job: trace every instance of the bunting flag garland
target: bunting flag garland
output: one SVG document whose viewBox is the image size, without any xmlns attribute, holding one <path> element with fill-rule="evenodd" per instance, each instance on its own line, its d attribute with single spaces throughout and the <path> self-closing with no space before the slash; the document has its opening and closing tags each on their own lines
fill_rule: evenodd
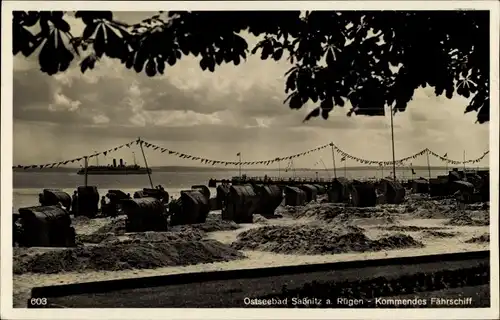
<svg viewBox="0 0 500 320">
<path fill-rule="evenodd" d="M 100 152 L 85 156 L 83 156 L 76 158 L 68 160 L 52 163 L 37 165 L 21 165 L 13 166 L 13 168 L 32 169 L 37 168 L 41 169 L 58 167 L 72 163 L 78 162 L 83 160 L 86 158 L 88 159 L 96 157 L 102 154 L 106 156 L 108 154 L 117 151 L 122 148 L 125 147 L 129 147 L 134 143 L 138 144 L 138 140 L 114 147 L 105 151 Z"/>
<path fill-rule="evenodd" d="M 252 161 L 245 161 L 240 163 L 243 165 L 268 165 L 282 161 L 291 160 L 322 150 L 328 147 L 332 147 L 339 154 L 343 160 L 350 159 L 362 164 L 371 165 L 388 166 L 393 164 L 393 161 L 367 160 L 351 155 L 339 148 L 332 142 L 312 149 L 307 151 L 284 157 L 278 157 L 270 160 Z M 485 151 L 481 157 L 465 161 L 457 161 L 442 157 L 426 148 L 412 155 L 396 160 L 395 164 L 399 166 L 403 166 L 405 162 L 415 159 L 428 153 L 442 160 L 451 164 L 476 163 L 482 160 L 490 151 Z M 232 162 L 208 159 L 185 154 L 170 150 L 148 143 L 147 145 L 154 150 L 160 149 L 163 152 L 168 151 L 169 154 L 173 154 L 185 159 L 198 160 L 202 162 L 200 163 L 214 165 L 218 164 L 229 165 L 239 165 L 240 162 Z"/>
<path fill-rule="evenodd" d="M 142 141 L 144 146 L 153 150 L 160 150 L 161 153 L 167 152 L 171 155 L 175 155 L 183 159 L 188 159 L 192 160 L 199 161 L 204 164 L 208 164 L 213 165 L 219 164 L 227 166 L 230 165 L 267 165 L 304 156 L 317 151 L 327 148 L 331 144 L 326 144 L 309 150 L 304 152 L 289 156 L 285 157 L 279 157 L 272 159 L 268 160 L 254 161 L 243 161 L 241 162 L 216 160 L 204 158 L 182 153 L 164 148 L 153 144 Z"/>
<path fill-rule="evenodd" d="M 383 165 L 385 166 L 392 165 L 393 161 L 389 161 L 371 160 L 364 159 L 354 156 L 351 155 L 339 148 L 334 144 L 332 146 L 337 153 L 342 157 L 340 158 L 345 158 L 356 161 L 356 162 L 367 165 L 377 165 L 381 166 Z M 428 149 L 423 149 L 423 150 L 411 156 L 410 156 L 396 160 L 395 163 L 398 164 L 405 162 L 409 160 L 414 159 L 425 154 L 426 153 Z"/>
<path fill-rule="evenodd" d="M 93 158 L 102 154 L 106 156 L 108 154 L 119 150 L 125 147 L 129 148 L 134 144 L 143 146 L 152 150 L 176 156 L 183 159 L 187 159 L 195 161 L 199 161 L 203 164 L 228 166 L 229 165 L 268 165 L 283 161 L 290 163 L 294 159 L 308 155 L 314 152 L 320 151 L 330 147 L 341 156 L 341 162 L 345 161 L 349 159 L 365 165 L 369 165 L 388 166 L 393 164 L 393 161 L 370 160 L 357 157 L 347 153 L 338 147 L 332 142 L 303 152 L 283 157 L 279 157 L 271 159 L 256 161 L 226 161 L 209 159 L 172 150 L 150 143 L 139 138 L 135 140 L 98 153 L 58 162 L 38 165 L 17 165 L 12 168 L 32 169 L 37 168 L 41 169 L 58 167 L 70 163 L 78 162 L 86 158 Z M 427 154 L 434 156 L 442 161 L 452 165 L 469 164 L 474 164 L 480 162 L 489 154 L 489 150 L 485 151 L 479 158 L 463 161 L 459 161 L 448 159 L 446 154 L 442 156 L 426 148 L 410 156 L 395 160 L 395 165 L 402 166 L 406 162 Z"/>
<path fill-rule="evenodd" d="M 485 151 L 479 158 L 467 160 L 465 161 L 457 161 L 446 158 L 447 154 L 445 156 L 441 156 L 436 153 L 431 151 L 427 149 L 428 153 L 433 156 L 440 159 L 441 161 L 446 162 L 450 164 L 456 165 L 463 164 L 474 164 L 479 162 L 485 158 L 489 153 L 489 150 Z"/>
</svg>

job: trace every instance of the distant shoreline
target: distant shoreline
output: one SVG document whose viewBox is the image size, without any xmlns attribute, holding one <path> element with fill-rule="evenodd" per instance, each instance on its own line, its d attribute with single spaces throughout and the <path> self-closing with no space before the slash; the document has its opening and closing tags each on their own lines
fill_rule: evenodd
<svg viewBox="0 0 500 320">
<path fill-rule="evenodd" d="M 204 172 L 227 171 L 237 171 L 238 167 L 207 167 L 185 166 L 165 166 L 161 167 L 151 167 L 153 173 L 158 172 Z M 28 172 L 32 173 L 41 172 L 72 172 L 76 173 L 81 167 L 66 167 L 64 168 L 46 168 L 42 169 L 34 168 L 27 169 L 17 168 L 13 168 L 13 172 Z M 379 166 L 352 166 L 350 167 L 346 167 L 345 170 L 350 171 L 367 171 L 380 170 Z M 247 168 L 243 167 L 242 170 L 246 172 L 260 172 L 264 171 L 271 172 L 278 172 L 280 170 L 276 168 Z M 327 169 L 321 168 L 316 169 L 308 168 L 296 168 L 288 171 L 315 172 L 321 172 L 332 171 L 332 168 Z M 463 169 L 463 166 L 431 166 L 431 170 L 450 170 L 453 168 Z M 413 166 L 413 170 L 428 170 L 428 166 Z M 489 167 L 466 167 L 466 169 L 476 170 L 474 169 L 485 170 L 489 170 Z M 408 171 L 412 169 L 409 167 L 397 167 L 395 171 Z M 392 170 L 392 166 L 385 166 L 383 170 Z M 344 171 L 344 166 L 338 166 L 337 170 Z M 283 173 L 286 170 L 280 169 Z"/>
</svg>

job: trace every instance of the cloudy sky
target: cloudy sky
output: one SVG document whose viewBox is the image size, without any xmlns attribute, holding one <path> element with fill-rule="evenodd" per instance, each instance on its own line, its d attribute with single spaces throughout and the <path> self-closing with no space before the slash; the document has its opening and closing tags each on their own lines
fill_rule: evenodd
<svg viewBox="0 0 500 320">
<path fill-rule="evenodd" d="M 126 69 L 118 63 L 105 59 L 93 70 L 82 75 L 77 64 L 65 73 L 51 77 L 40 73 L 35 58 L 28 58 L 14 57 L 14 99 L 13 103 L 14 127 L 14 164 L 44 164 L 69 159 L 108 149 L 135 139 L 140 136 L 147 141 L 169 149 L 211 159 L 237 161 L 236 153 L 241 152 L 244 161 L 258 161 L 301 152 L 332 141 L 339 147 L 352 155 L 371 160 L 391 160 L 390 117 L 345 117 L 350 105 L 335 109 L 328 120 L 317 118 L 303 125 L 302 120 L 312 106 L 298 111 L 290 110 L 284 103 L 284 74 L 291 66 L 286 62 L 262 61 L 255 55 L 239 66 L 223 65 L 215 73 L 203 72 L 199 67 L 197 57 L 185 57 L 173 67 L 169 67 L 163 76 L 151 78 Z M 488 125 L 474 124 L 476 114 L 463 114 L 467 99 L 435 97 L 432 89 L 419 89 L 405 112 L 394 117 L 396 158 L 405 157 L 426 148 L 460 161 L 466 149 L 467 158 L 478 158 L 488 147 Z M 146 150 L 149 165 L 202 165 L 164 154 Z M 331 152 L 327 150 L 296 161 L 295 166 L 310 167 L 322 157 L 327 164 L 331 164 Z M 118 19 L 128 22 L 139 22 L 148 13 L 115 13 Z M 116 155 L 132 163 L 132 150 L 127 149 Z M 76 20 L 68 19 L 76 35 L 82 27 Z M 424 156 L 412 163 L 425 166 L 426 161 Z M 258 40 L 246 35 L 250 46 Z M 101 163 L 110 162 L 112 157 L 100 158 Z M 431 159 L 432 165 L 440 165 L 439 160 Z M 486 158 L 480 165 L 489 164 Z"/>
</svg>

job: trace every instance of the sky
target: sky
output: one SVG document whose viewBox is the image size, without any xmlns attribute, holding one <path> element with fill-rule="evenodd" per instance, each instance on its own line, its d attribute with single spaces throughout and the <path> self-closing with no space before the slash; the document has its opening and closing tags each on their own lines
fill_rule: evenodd
<svg viewBox="0 0 500 320">
<path fill-rule="evenodd" d="M 49 77 L 39 70 L 36 56 L 28 58 L 17 56 L 14 60 L 13 94 L 14 138 L 13 165 L 26 165 L 52 163 L 103 151 L 141 137 L 146 141 L 168 149 L 215 160 L 238 161 L 237 153 L 241 151 L 242 161 L 259 161 L 295 154 L 332 142 L 351 155 L 369 160 L 392 161 L 391 144 L 390 117 L 345 116 L 351 105 L 335 108 L 327 121 L 317 117 L 306 123 L 301 122 L 314 105 L 295 111 L 284 104 L 285 73 L 291 66 L 288 62 L 263 61 L 257 56 L 249 56 L 246 62 L 238 66 L 222 65 L 213 73 L 201 71 L 197 57 L 185 57 L 173 67 L 167 67 L 164 75 L 150 78 L 143 74 L 138 74 L 115 61 L 104 59 L 94 69 L 82 75 L 76 62 L 64 73 Z M 476 113 L 463 114 L 469 100 L 459 97 L 450 99 L 434 96 L 432 88 L 417 90 L 406 111 L 394 116 L 395 158 L 403 158 L 426 148 L 455 160 L 462 160 L 465 149 L 467 159 L 480 157 L 488 147 L 488 124 L 475 124 Z M 149 166 L 207 165 L 151 150 L 145 150 Z M 330 167 L 332 162 L 331 149 L 326 150 L 295 160 L 294 166 L 313 168 L 320 159 Z M 113 157 L 120 158 L 131 164 L 134 151 L 138 162 L 142 164 L 140 150 L 124 148 L 113 156 L 99 157 L 100 164 L 111 162 Z M 114 15 L 121 21 L 135 23 L 152 14 L 144 12 L 121 12 Z M 79 34 L 83 27 L 80 21 L 69 17 L 68 21 L 72 27 L 73 34 Z M 413 161 L 413 165 L 426 165 L 425 155 Z M 258 41 L 255 37 L 245 34 L 250 47 Z M 432 158 L 431 165 L 443 165 L 439 160 Z M 478 166 L 489 165 L 487 156 Z M 348 160 L 347 166 L 361 165 Z"/>
</svg>

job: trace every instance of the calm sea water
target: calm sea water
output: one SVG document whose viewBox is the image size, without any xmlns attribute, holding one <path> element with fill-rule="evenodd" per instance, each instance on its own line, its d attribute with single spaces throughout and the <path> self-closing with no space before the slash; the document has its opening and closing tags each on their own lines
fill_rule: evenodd
<svg viewBox="0 0 500 320">
<path fill-rule="evenodd" d="M 84 184 L 84 177 L 70 172 L 13 172 L 13 209 L 16 210 L 21 207 L 37 205 L 39 193 L 45 188 L 58 188 L 72 194 L 76 187 Z M 236 171 L 213 171 L 207 172 L 191 171 L 163 172 L 153 172 L 152 181 L 155 186 L 160 184 L 174 197 L 178 197 L 181 190 L 188 189 L 193 185 L 201 184 L 207 185 L 210 178 L 227 179 L 240 174 Z M 130 194 L 145 187 L 150 187 L 150 183 L 147 175 L 88 175 L 88 184 L 97 186 L 102 196 L 110 189 L 119 189 Z M 281 172 L 270 170 L 269 172 L 263 171 L 241 171 L 249 176 L 262 176 L 267 175 L 271 177 L 298 177 L 316 177 L 316 173 L 312 171 Z M 337 168 L 337 176 L 346 176 L 350 178 L 359 178 L 382 177 L 381 170 L 348 170 L 344 172 L 343 168 Z M 411 177 L 411 170 L 399 169 L 396 176 L 402 179 L 407 179 Z M 333 172 L 319 171 L 317 177 L 326 179 L 333 176 Z M 416 177 L 428 177 L 428 170 L 416 170 Z M 445 170 L 431 170 L 431 176 L 445 174 Z M 391 172 L 388 168 L 383 171 L 383 176 L 388 176 Z M 213 194 L 216 189 L 211 189 Z"/>
</svg>

